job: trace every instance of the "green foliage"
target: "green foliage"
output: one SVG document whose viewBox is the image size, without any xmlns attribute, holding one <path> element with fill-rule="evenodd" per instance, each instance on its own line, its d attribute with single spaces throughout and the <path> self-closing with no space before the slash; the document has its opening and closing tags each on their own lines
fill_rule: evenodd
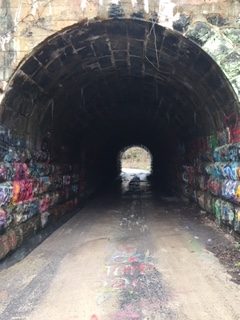
<svg viewBox="0 0 240 320">
<path fill-rule="evenodd" d="M 150 170 L 151 168 L 151 156 L 148 151 L 143 148 L 139 147 L 130 147 L 130 148 L 123 152 L 122 156 L 121 157 L 121 161 L 122 167 L 127 168 L 132 168 Z"/>
</svg>

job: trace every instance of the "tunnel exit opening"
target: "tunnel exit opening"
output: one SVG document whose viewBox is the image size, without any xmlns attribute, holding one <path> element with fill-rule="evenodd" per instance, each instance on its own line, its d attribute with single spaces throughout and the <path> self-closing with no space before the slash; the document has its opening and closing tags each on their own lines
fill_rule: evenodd
<svg viewBox="0 0 240 320">
<path fill-rule="evenodd" d="M 126 169 L 137 170 L 143 170 L 147 173 L 150 174 L 152 171 L 152 156 L 149 150 L 144 146 L 143 146 L 133 145 L 135 146 L 130 146 L 125 148 L 120 152 L 119 157 L 120 168 L 121 172 L 125 171 Z"/>
<path fill-rule="evenodd" d="M 146 182 L 151 174 L 152 172 L 152 155 L 149 149 L 142 145 L 132 145 L 124 148 L 119 152 L 118 159 L 118 163 L 120 175 L 122 182 L 122 191 L 126 190 L 126 184 L 130 188 L 132 192 L 135 187 L 135 191 L 139 189 L 141 182 Z"/>
</svg>

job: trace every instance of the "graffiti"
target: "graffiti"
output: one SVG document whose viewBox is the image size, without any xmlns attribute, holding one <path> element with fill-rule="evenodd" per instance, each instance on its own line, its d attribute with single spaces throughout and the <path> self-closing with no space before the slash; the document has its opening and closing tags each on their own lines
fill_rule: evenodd
<svg viewBox="0 0 240 320">
<path fill-rule="evenodd" d="M 236 128 L 232 128 L 230 129 L 231 141 L 233 143 L 238 143 L 240 140 L 240 128 L 238 127 Z M 238 121 L 239 122 L 239 118 Z M 239 125 L 239 123 L 237 124 Z"/>
<path fill-rule="evenodd" d="M 161 274 L 157 269 L 155 265 L 156 259 L 150 253 L 148 249 L 143 250 L 140 243 L 140 248 L 134 246 L 130 244 L 120 244 L 107 259 L 106 268 L 106 278 L 104 281 L 104 292 L 103 296 L 97 298 L 102 303 L 111 298 L 109 296 L 118 297 L 119 308 L 114 312 L 109 314 L 109 318 L 115 320 L 124 320 L 129 319 L 133 320 L 154 319 L 157 315 L 161 315 L 161 319 L 171 319 L 174 314 L 169 307 L 169 300 L 170 294 L 162 278 Z M 142 228 L 141 224 L 145 224 L 145 217 L 142 215 L 138 221 L 139 217 L 133 213 L 138 205 L 138 201 L 134 201 L 133 207 L 122 218 L 131 218 L 133 223 L 137 227 L 136 232 Z M 135 222 L 139 221 L 139 226 Z"/>
<path fill-rule="evenodd" d="M 48 194 L 50 199 L 50 207 L 54 206 L 55 205 L 59 202 L 60 195 L 59 192 L 52 192 L 54 193 L 50 193 Z"/>
<path fill-rule="evenodd" d="M 221 195 L 222 185 L 222 180 L 220 179 L 211 178 L 208 180 L 207 187 L 213 194 L 217 196 L 217 195 Z"/>
<path fill-rule="evenodd" d="M 16 162 L 15 164 L 14 162 L 14 174 L 15 172 L 14 180 L 19 180 L 28 179 L 29 177 L 29 171 L 28 167 L 26 163 L 20 163 Z"/>
<path fill-rule="evenodd" d="M 2 233 L 12 221 L 17 224 L 24 222 L 37 214 L 41 215 L 42 228 L 47 224 L 49 214 L 48 209 L 59 203 L 60 199 L 62 203 L 73 198 L 74 200 L 73 204 L 78 205 L 78 200 L 75 201 L 75 198 L 78 194 L 79 188 L 78 184 L 71 184 L 71 175 L 66 175 L 62 176 L 59 172 L 66 172 L 67 169 L 73 169 L 70 165 L 56 166 L 45 163 L 33 163 L 32 161 L 28 164 L 20 162 L 15 162 L 15 157 L 12 157 L 13 162 L 2 162 L 0 165 L 0 188 L 0 207 L 2 210 L 0 221 L 0 228 Z M 75 177 L 76 182 L 78 175 L 76 172 Z"/>
<path fill-rule="evenodd" d="M 239 220 L 240 186 L 240 130 L 238 122 L 234 128 L 226 128 L 222 131 L 208 137 L 202 137 L 191 142 L 187 148 L 190 156 L 188 158 L 192 160 L 193 165 L 183 166 L 182 171 L 182 179 L 183 183 L 182 188 L 183 192 L 186 196 L 195 198 L 199 206 L 208 212 L 214 214 L 217 223 L 230 225 L 235 231 L 240 232 Z M 193 196 L 194 193 L 196 197 Z"/>
<path fill-rule="evenodd" d="M 78 194 L 79 190 L 79 186 L 76 184 L 74 185 L 72 185 L 71 188 L 71 192 L 74 194 Z"/>
<path fill-rule="evenodd" d="M 80 194 L 80 169 L 78 165 L 66 164 L 50 164 L 50 152 L 49 135 L 41 144 L 39 150 L 28 150 L 26 143 L 26 139 L 15 135 L 8 129 L 0 125 L 0 240 L 6 250 L 3 250 L 3 256 L 13 249 L 15 244 L 10 245 L 11 239 L 5 238 L 2 242 L 2 237 L 13 230 L 17 230 L 22 237 L 20 243 L 26 232 L 22 232 L 22 223 L 28 222 L 26 225 L 31 227 L 30 233 L 40 227 L 45 227 L 51 219 L 50 215 L 60 216 L 74 209 L 79 205 Z"/>
<path fill-rule="evenodd" d="M 34 177 L 41 177 L 48 176 L 54 173 L 55 169 L 55 166 L 47 163 L 39 163 L 31 162 L 30 165 L 30 175 Z"/>
<path fill-rule="evenodd" d="M 6 206 L 9 204 L 12 198 L 12 194 L 13 186 L 11 182 L 8 182 L 0 184 L 0 205 L 1 207 Z"/>
<path fill-rule="evenodd" d="M 167 306 L 168 302 L 168 293 L 163 283 L 161 275 L 154 265 L 154 259 L 147 253 L 140 252 L 136 251 L 133 255 L 126 252 L 112 256 L 111 260 L 113 264 L 107 266 L 107 279 L 106 286 L 108 286 L 119 293 L 119 303 L 120 307 L 118 311 L 111 315 L 111 319 L 142 319 L 146 316 L 157 314 L 161 311 L 162 317 L 164 319 L 169 319 L 164 315 L 169 315 L 169 311 Z"/>
<path fill-rule="evenodd" d="M 234 208 L 232 204 L 227 202 L 222 201 L 224 202 L 222 202 L 221 215 L 221 219 L 222 221 L 231 225 L 233 224 L 234 220 Z"/>
<path fill-rule="evenodd" d="M 71 179 L 70 175 L 64 175 L 63 178 L 63 184 L 64 186 L 69 185 L 70 185 L 71 181 Z"/>
<path fill-rule="evenodd" d="M 215 178 L 228 179 L 235 180 L 239 180 L 240 178 L 240 163 L 238 162 L 225 163 L 221 162 L 214 162 L 216 163 L 207 164 L 205 168 L 207 174 L 212 176 Z"/>
<path fill-rule="evenodd" d="M 45 227 L 48 222 L 48 221 L 50 214 L 49 212 L 42 212 L 41 215 L 41 226 L 44 227 Z"/>
<path fill-rule="evenodd" d="M 50 205 L 50 198 L 48 194 L 46 194 L 40 198 L 39 203 L 39 209 L 40 213 L 42 213 L 48 210 Z"/>
<path fill-rule="evenodd" d="M 13 184 L 13 191 L 12 202 L 15 204 L 22 201 L 28 201 L 33 199 L 33 180 L 22 180 L 18 181 L 14 181 Z"/>
<path fill-rule="evenodd" d="M 213 154 L 214 156 L 214 161 L 219 162 L 231 162 L 229 161 L 238 162 L 240 159 L 240 143 L 235 143 L 237 144 L 229 144 L 218 147 L 215 149 Z"/>
<path fill-rule="evenodd" d="M 51 187 L 50 185 L 50 190 L 58 190 L 62 188 L 63 186 L 63 180 L 61 176 L 59 175 L 55 175 L 50 177 L 50 181 Z"/>
<path fill-rule="evenodd" d="M 20 203 L 12 208 L 12 214 L 14 218 L 15 223 L 18 224 L 26 221 L 39 213 L 39 207 L 38 200 L 32 200 L 34 201 L 24 203 Z"/>
<path fill-rule="evenodd" d="M 182 177 L 183 181 L 184 181 L 189 184 L 191 185 L 194 184 L 195 179 L 194 168 L 191 166 L 184 166 L 183 169 L 184 169 Z"/>
<path fill-rule="evenodd" d="M 234 225 L 234 230 L 240 232 L 240 208 L 238 207 L 236 207 L 235 210 Z"/>
<path fill-rule="evenodd" d="M 139 320 L 143 319 L 142 313 L 140 311 L 136 310 L 130 305 L 128 305 L 122 310 L 117 311 L 113 316 L 114 318 L 112 319 L 117 320 L 121 320 L 125 319 L 134 320 Z"/>
<path fill-rule="evenodd" d="M 39 162 L 46 162 L 50 160 L 50 156 L 49 153 L 41 150 L 37 150 L 39 151 L 35 151 L 33 154 L 33 156 L 32 156 L 34 161 Z"/>
<path fill-rule="evenodd" d="M 5 163 L 1 163 L 0 166 L 0 183 L 5 182 L 8 180 L 9 176 L 9 168 Z"/>
<path fill-rule="evenodd" d="M 19 154 L 12 148 L 10 148 L 4 157 L 4 162 L 9 163 L 16 162 L 20 160 Z"/>
<path fill-rule="evenodd" d="M 5 229 L 7 221 L 7 214 L 5 210 L 1 208 L 0 209 L 0 235 L 4 229 Z"/>
<path fill-rule="evenodd" d="M 50 188 L 50 184 L 51 185 L 49 176 L 42 176 L 39 178 L 38 193 L 40 194 L 48 192 Z"/>
</svg>

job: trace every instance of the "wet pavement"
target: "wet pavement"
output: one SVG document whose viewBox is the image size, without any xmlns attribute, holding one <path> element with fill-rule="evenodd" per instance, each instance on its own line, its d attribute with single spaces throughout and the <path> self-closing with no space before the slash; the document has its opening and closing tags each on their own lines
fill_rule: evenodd
<svg viewBox="0 0 240 320">
<path fill-rule="evenodd" d="M 212 225 L 206 224 L 198 219 L 196 209 L 188 206 L 178 198 L 154 196 L 147 178 L 147 172 L 138 172 L 126 171 L 122 176 L 122 191 L 113 190 L 89 202 L 87 206 L 52 234 L 22 260 L 0 271 L 0 319 L 9 320 L 18 319 L 39 320 L 54 319 L 69 320 L 74 319 L 85 320 L 156 320 L 160 319 L 201 320 L 205 319 L 228 320 L 240 320 L 240 288 L 232 279 L 225 266 L 219 262 L 210 247 L 221 241 L 222 246 L 226 241 L 234 246 L 234 241 Z"/>
</svg>

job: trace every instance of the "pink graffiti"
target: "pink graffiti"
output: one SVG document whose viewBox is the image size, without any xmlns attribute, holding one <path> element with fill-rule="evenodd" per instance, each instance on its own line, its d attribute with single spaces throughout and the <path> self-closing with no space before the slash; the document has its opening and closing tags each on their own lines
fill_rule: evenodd
<svg viewBox="0 0 240 320">
<path fill-rule="evenodd" d="M 95 314 L 91 316 L 90 320 L 99 320 L 99 319 Z"/>
<path fill-rule="evenodd" d="M 142 317 L 140 313 L 138 311 L 134 310 L 132 306 L 131 305 L 127 305 L 123 310 L 119 310 L 116 314 L 114 314 L 112 318 L 115 320 L 127 320 L 125 319 L 132 320 L 140 320 Z"/>
<path fill-rule="evenodd" d="M 138 273 L 143 274 L 149 271 L 152 271 L 154 267 L 152 264 L 147 263 L 140 263 L 136 264 L 130 265 L 125 266 L 123 272 L 125 275 L 128 274 L 132 275 L 137 272 L 140 272 Z"/>
<path fill-rule="evenodd" d="M 48 194 L 46 194 L 39 202 L 39 209 L 41 213 L 47 211 L 49 207 L 50 203 L 50 198 Z"/>
</svg>

